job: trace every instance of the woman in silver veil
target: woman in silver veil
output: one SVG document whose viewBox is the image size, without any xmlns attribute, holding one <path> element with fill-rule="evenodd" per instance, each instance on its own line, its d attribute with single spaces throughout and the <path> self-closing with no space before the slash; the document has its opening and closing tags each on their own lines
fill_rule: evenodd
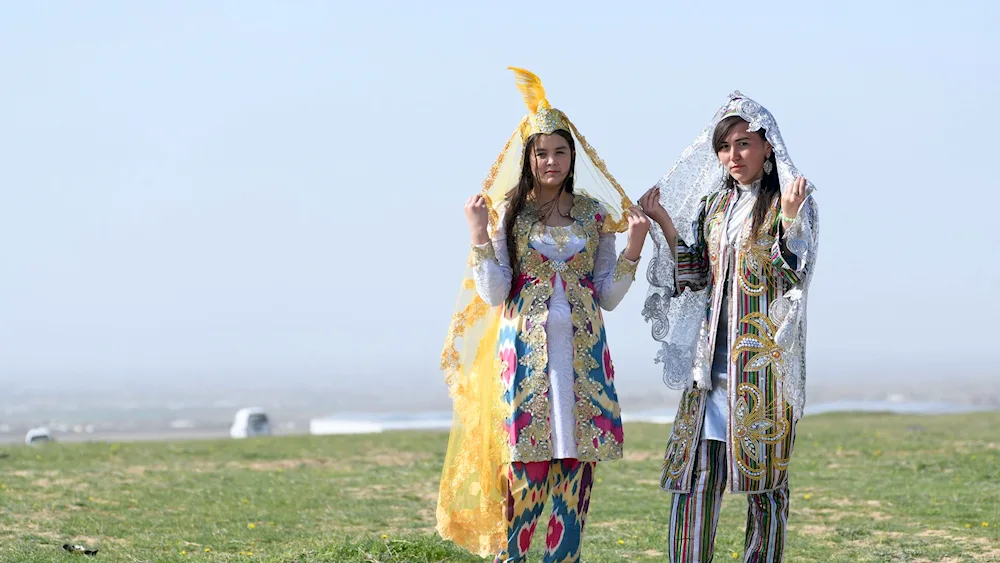
<svg viewBox="0 0 1000 563">
<path fill-rule="evenodd" d="M 723 492 L 748 494 L 745 562 L 782 561 L 789 504 L 787 471 L 794 441 L 795 426 L 804 406 L 806 325 L 806 303 L 817 252 L 818 216 L 813 187 L 794 167 L 772 114 L 752 100 L 735 91 L 669 172 L 639 201 L 654 224 L 651 232 L 657 251 L 646 275 L 650 285 L 643 313 L 661 347 L 656 361 L 664 366 L 664 383 L 683 392 L 666 451 L 661 487 L 673 493 L 668 542 L 671 562 L 710 562 Z"/>
</svg>

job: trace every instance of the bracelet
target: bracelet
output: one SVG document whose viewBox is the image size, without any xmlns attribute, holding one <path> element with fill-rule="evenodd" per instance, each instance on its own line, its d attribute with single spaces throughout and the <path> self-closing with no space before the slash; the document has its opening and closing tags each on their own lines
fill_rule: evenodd
<svg viewBox="0 0 1000 563">
<path fill-rule="evenodd" d="M 790 223 L 795 221 L 797 217 L 787 217 L 783 212 L 779 212 L 779 216 L 782 221 L 788 222 Z"/>
</svg>

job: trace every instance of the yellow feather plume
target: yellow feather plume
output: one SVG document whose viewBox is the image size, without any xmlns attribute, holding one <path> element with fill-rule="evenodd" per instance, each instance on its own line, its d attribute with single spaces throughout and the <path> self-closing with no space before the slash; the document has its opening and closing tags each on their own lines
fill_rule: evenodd
<svg viewBox="0 0 1000 563">
<path fill-rule="evenodd" d="M 538 110 L 539 106 L 548 107 L 544 88 L 539 77 L 531 72 L 522 68 L 512 67 L 507 68 L 514 72 L 517 81 L 516 85 L 523 95 L 525 103 L 530 113 L 534 113 Z"/>
</svg>

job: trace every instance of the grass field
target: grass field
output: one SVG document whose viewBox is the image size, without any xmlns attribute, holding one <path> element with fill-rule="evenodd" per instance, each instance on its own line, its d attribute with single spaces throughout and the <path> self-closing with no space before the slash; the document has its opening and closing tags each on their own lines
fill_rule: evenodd
<svg viewBox="0 0 1000 563">
<path fill-rule="evenodd" d="M 479 561 L 438 538 L 433 531 L 437 480 L 448 436 L 437 432 L 403 432 L 361 436 L 289 437 L 234 441 L 63 444 L 0 447 L 0 562 L 91 560 L 62 550 L 65 542 L 100 548 L 94 561 L 261 561 L 275 562 L 392 561 Z M 791 472 L 792 495 L 788 562 L 929 562 L 1000 561 L 1000 412 L 959 416 L 827 415 L 808 417 L 800 423 Z M 668 495 L 656 488 L 668 426 L 626 425 L 626 460 L 599 465 L 584 545 L 584 561 L 664 561 Z M 718 532 L 716 562 L 741 557 L 746 509 L 744 496 L 727 495 Z M 539 561 L 544 528 L 540 525 L 532 560 Z"/>
</svg>

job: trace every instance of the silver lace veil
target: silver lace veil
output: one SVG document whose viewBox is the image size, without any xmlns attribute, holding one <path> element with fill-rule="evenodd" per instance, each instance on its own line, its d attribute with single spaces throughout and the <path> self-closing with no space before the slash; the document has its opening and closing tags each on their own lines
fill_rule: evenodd
<svg viewBox="0 0 1000 563">
<path fill-rule="evenodd" d="M 781 189 L 785 191 L 800 174 L 790 158 L 773 115 L 758 103 L 735 90 L 708 124 L 656 185 L 660 190 L 660 202 L 670 214 L 682 240 L 694 242 L 700 202 L 704 197 L 724 188 L 723 168 L 712 146 L 712 135 L 718 123 L 728 115 L 738 115 L 749 123 L 749 131 L 765 130 L 765 138 L 772 145 Z M 705 313 L 709 290 L 690 291 L 674 296 L 674 264 L 668 252 L 660 252 L 667 244 L 662 232 L 655 224 L 651 232 L 657 252 L 647 268 L 647 278 L 650 284 L 642 315 L 652 323 L 652 336 L 662 344 L 655 361 L 664 365 L 663 377 L 665 384 L 673 390 L 692 386 L 692 371 L 698 339 Z M 793 303 L 794 317 L 787 319 L 795 325 L 794 334 L 785 336 L 804 347 L 805 333 L 805 292 L 809 279 L 804 279 L 800 288 L 791 290 L 789 298 Z M 808 197 L 804 205 L 810 208 L 799 222 L 814 241 L 818 230 L 818 218 L 811 195 L 816 186 L 807 181 Z M 786 387 L 785 394 L 800 413 L 804 397 L 804 383 L 790 381 L 791 385 Z M 808 261 L 815 260 L 815 245 L 808 256 L 798 256 Z M 799 370 L 793 368 L 785 379 L 794 379 Z M 811 275 L 812 268 L 807 268 L 807 277 Z M 795 247 L 789 249 L 797 254 Z"/>
</svg>

